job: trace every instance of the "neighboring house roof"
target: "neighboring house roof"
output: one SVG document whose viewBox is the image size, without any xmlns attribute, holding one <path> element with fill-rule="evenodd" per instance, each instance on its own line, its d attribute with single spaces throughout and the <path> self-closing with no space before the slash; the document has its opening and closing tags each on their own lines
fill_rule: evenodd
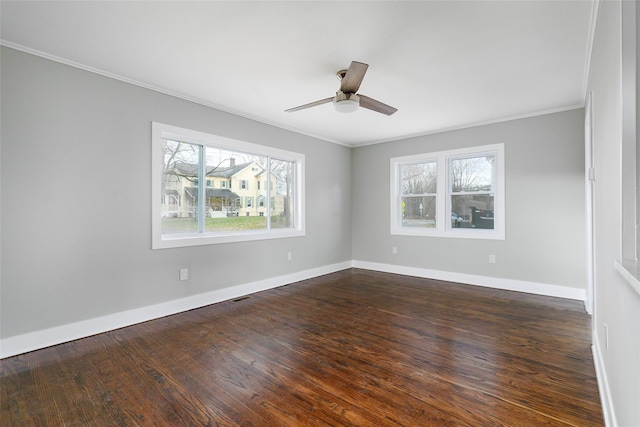
<svg viewBox="0 0 640 427">
<path fill-rule="evenodd" d="M 256 177 L 260 177 L 267 174 L 267 170 L 265 169 L 262 170 L 262 171 L 257 174 L 256 173 Z M 272 171 L 271 174 L 272 176 L 276 176 L 275 175 Z"/>
<path fill-rule="evenodd" d="M 210 171 L 207 167 L 207 176 L 212 177 L 216 177 L 229 178 L 235 175 L 250 165 L 256 162 L 249 162 L 247 163 L 239 164 L 232 167 L 217 167 Z M 187 176 L 198 176 L 198 165 L 184 162 L 175 162 L 175 168 L 179 174 Z"/>
<path fill-rule="evenodd" d="M 206 198 L 221 198 L 236 199 L 241 197 L 233 192 L 227 189 L 218 189 L 206 188 Z M 185 190 L 189 196 L 193 199 L 197 199 L 198 187 L 185 187 Z"/>
</svg>

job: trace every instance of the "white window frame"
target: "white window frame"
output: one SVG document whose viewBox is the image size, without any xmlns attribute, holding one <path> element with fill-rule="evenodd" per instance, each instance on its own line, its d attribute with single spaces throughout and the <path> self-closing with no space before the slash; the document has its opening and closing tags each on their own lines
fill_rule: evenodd
<svg viewBox="0 0 640 427">
<path fill-rule="evenodd" d="M 303 236 L 306 234 L 305 229 L 304 199 L 305 155 L 275 148 L 219 136 L 160 123 L 152 122 L 152 249 L 158 249 L 227 243 Z M 172 235 L 163 235 L 161 224 L 161 209 L 163 162 L 163 139 L 168 139 L 220 149 L 249 153 L 275 159 L 294 162 L 295 166 L 293 181 L 295 199 L 294 228 L 268 228 L 264 230 L 255 230 L 219 233 L 209 232 L 187 233 Z"/>
<path fill-rule="evenodd" d="M 390 158 L 390 205 L 391 235 L 397 235 L 478 239 L 505 240 L 505 182 L 504 145 L 503 143 L 450 150 Z M 485 154 L 495 154 L 495 164 L 496 172 L 494 199 L 494 229 L 466 228 L 455 228 L 451 226 L 451 193 L 449 189 L 449 159 L 455 158 L 481 156 Z M 400 174 L 401 166 L 406 164 L 427 162 L 433 160 L 437 161 L 436 226 L 432 228 L 423 227 L 402 227 L 402 194 L 401 189 L 402 179 Z"/>
</svg>

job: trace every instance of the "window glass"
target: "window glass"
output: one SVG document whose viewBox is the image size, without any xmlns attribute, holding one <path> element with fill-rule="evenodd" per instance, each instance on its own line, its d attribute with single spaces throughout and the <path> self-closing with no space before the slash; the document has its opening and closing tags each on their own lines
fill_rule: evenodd
<svg viewBox="0 0 640 427">
<path fill-rule="evenodd" d="M 243 197 L 232 189 L 233 188 L 207 189 L 205 208 L 207 213 L 205 231 L 214 233 L 254 230 L 267 230 L 267 221 L 248 215 L 247 205 L 243 203 Z M 253 177 L 255 180 L 255 169 L 263 170 L 267 165 L 268 157 L 211 147 L 206 147 L 206 170 L 207 176 L 222 179 L 224 184 L 228 180 L 236 179 L 240 184 L 237 191 L 243 190 L 241 194 L 246 194 L 245 190 L 249 187 L 249 180 L 244 178 Z"/>
<path fill-rule="evenodd" d="M 451 205 L 451 227 L 458 228 L 494 229 L 495 154 L 487 154 L 479 156 L 460 158 L 449 158 L 449 177 Z"/>
<path fill-rule="evenodd" d="M 164 156 L 163 161 L 161 209 L 162 234 L 173 234 L 194 233 L 198 232 L 197 210 L 198 188 L 198 178 L 199 174 L 197 160 L 200 156 L 202 146 L 193 144 L 169 140 L 163 140 L 162 144 Z"/>
<path fill-rule="evenodd" d="M 293 197 L 294 191 L 294 163 L 290 161 L 271 159 L 271 183 L 270 187 L 272 204 L 271 207 L 271 228 L 290 228 L 295 226 Z"/>
<path fill-rule="evenodd" d="M 430 161 L 428 162 L 402 165 L 401 169 L 402 179 L 402 194 L 435 194 L 437 187 L 437 161 Z"/>
<path fill-rule="evenodd" d="M 436 226 L 436 205 L 437 201 L 435 196 L 413 196 L 407 197 L 403 197 L 401 206 L 402 210 L 402 227 L 428 227 L 432 228 Z"/>
<path fill-rule="evenodd" d="M 436 206 L 437 202 L 436 198 L 437 184 L 437 161 L 428 161 L 419 163 L 407 164 L 401 165 L 400 171 L 401 177 L 401 188 L 402 197 L 401 201 L 402 221 L 402 227 L 436 227 Z"/>
</svg>

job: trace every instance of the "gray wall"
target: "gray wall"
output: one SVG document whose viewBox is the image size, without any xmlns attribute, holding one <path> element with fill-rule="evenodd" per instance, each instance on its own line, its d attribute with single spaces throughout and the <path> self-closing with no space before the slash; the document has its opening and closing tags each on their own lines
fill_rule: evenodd
<svg viewBox="0 0 640 427">
<path fill-rule="evenodd" d="M 351 260 L 350 149 L 266 125 L 7 48 L 2 48 L 1 115 L 1 231 L 2 270 L 1 275 L 0 338 L 8 337 L 137 308 L 236 285 Z M 151 121 L 164 123 L 306 154 L 306 237 L 151 251 Z M 189 267 L 190 281 L 178 282 L 178 269 Z M 287 261 L 286 252 L 293 251 L 293 261 Z"/>
<path fill-rule="evenodd" d="M 585 279 L 584 111 L 581 109 L 442 133 L 383 144 L 360 147 L 353 152 L 353 258 L 356 260 L 549 284 L 585 289 Z M 389 159 L 393 157 L 495 143 L 505 143 L 506 191 L 506 241 L 428 237 L 390 236 L 389 187 Z M 497 263 L 488 263 L 489 254 L 495 254 Z M 398 247 L 398 255 L 392 255 L 392 246 Z"/>
<path fill-rule="evenodd" d="M 594 332 L 599 343 L 598 357 L 602 359 L 617 421 L 619 426 L 637 426 L 640 422 L 640 327 L 640 297 L 614 268 L 614 261 L 622 257 L 621 225 L 621 188 L 620 184 L 621 128 L 622 119 L 620 85 L 620 1 L 600 1 L 600 8 L 587 90 L 592 91 L 594 156 L 596 173 L 595 190 L 595 268 L 596 272 L 594 326 Z M 607 349 L 604 324 L 608 325 L 609 345 Z"/>
</svg>

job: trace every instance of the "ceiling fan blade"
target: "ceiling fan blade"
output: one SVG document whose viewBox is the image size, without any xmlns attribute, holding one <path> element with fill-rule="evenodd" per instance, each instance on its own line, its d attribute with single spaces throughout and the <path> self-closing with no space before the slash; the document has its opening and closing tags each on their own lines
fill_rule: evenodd
<svg viewBox="0 0 640 427">
<path fill-rule="evenodd" d="M 364 95 L 358 95 L 360 99 L 360 107 L 372 110 L 386 115 L 390 115 L 394 114 L 397 110 L 397 108 L 392 107 L 381 102 L 371 98 Z"/>
<path fill-rule="evenodd" d="M 327 103 L 332 102 L 334 98 L 335 97 L 331 97 L 324 99 L 310 103 L 295 107 L 285 110 L 285 112 L 293 112 L 309 108 Z"/>
<path fill-rule="evenodd" d="M 352 61 L 350 66 L 347 72 L 341 80 L 341 85 L 340 90 L 345 93 L 356 93 L 360 86 L 366 72 L 368 68 L 368 64 Z"/>
</svg>

